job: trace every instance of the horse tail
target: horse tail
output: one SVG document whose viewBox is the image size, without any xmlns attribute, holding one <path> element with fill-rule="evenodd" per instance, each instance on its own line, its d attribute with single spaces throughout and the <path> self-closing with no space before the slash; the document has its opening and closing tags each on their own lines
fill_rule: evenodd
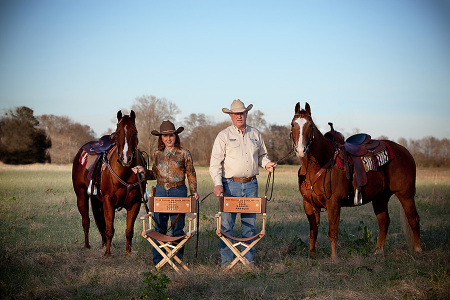
<svg viewBox="0 0 450 300">
<path fill-rule="evenodd" d="M 90 196 L 91 200 L 91 203 L 93 215 L 96 224 L 99 232 L 102 238 L 102 245 L 106 245 L 106 223 L 103 210 L 103 204 L 96 196 L 92 195 Z"/>
<path fill-rule="evenodd" d="M 400 205 L 400 217 L 404 234 L 406 239 L 407 244 L 410 251 L 414 251 L 414 236 L 413 232 L 409 223 L 402 205 Z"/>
</svg>

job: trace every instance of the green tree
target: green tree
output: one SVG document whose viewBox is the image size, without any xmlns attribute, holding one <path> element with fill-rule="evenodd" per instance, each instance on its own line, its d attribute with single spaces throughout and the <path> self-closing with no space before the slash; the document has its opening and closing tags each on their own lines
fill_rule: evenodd
<svg viewBox="0 0 450 300">
<path fill-rule="evenodd" d="M 9 164 L 25 164 L 50 162 L 50 157 L 47 150 L 51 147 L 51 140 L 47 138 L 45 131 L 38 127 L 39 121 L 34 117 L 33 110 L 25 106 L 22 106 L 6 111 L 0 120 L 0 160 Z"/>
</svg>

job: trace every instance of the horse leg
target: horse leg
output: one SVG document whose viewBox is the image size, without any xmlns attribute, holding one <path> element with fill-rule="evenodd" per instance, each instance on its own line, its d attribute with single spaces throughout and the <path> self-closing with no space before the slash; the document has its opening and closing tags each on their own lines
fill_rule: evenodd
<svg viewBox="0 0 450 300">
<path fill-rule="evenodd" d="M 139 213 L 140 209 L 140 204 L 139 199 L 137 202 L 133 204 L 132 208 L 127 212 L 126 223 L 127 224 L 126 229 L 126 255 L 129 255 L 131 252 L 132 241 L 134 234 L 134 227 L 135 221 Z"/>
<path fill-rule="evenodd" d="M 340 211 L 340 206 L 337 202 L 336 200 L 330 199 L 331 201 L 329 202 L 328 209 L 327 208 L 328 214 L 329 228 L 328 235 L 330 240 L 331 250 L 331 256 L 332 260 L 336 260 L 337 256 L 337 251 L 338 231 L 339 227 Z"/>
<path fill-rule="evenodd" d="M 390 223 L 390 217 L 388 211 L 388 203 L 390 196 L 384 196 L 376 200 L 372 201 L 372 204 L 375 215 L 376 215 L 379 228 L 379 233 L 377 242 L 375 250 L 375 254 L 383 253 L 387 234 Z"/>
<path fill-rule="evenodd" d="M 420 220 L 415 204 L 414 200 L 414 196 L 405 196 L 401 193 L 397 193 L 396 195 L 400 202 L 403 208 L 403 211 L 406 217 L 408 223 L 403 226 L 409 226 L 412 231 L 413 237 L 413 245 L 408 245 L 417 253 L 421 253 L 422 251 L 420 237 Z M 408 230 L 405 230 L 405 235 L 408 234 Z M 409 240 L 407 235 L 407 241 Z"/>
<path fill-rule="evenodd" d="M 309 223 L 310 231 L 310 242 L 309 257 L 313 259 L 317 258 L 316 257 L 317 246 L 318 226 L 320 222 L 320 212 L 315 212 L 315 211 L 312 205 L 308 202 L 304 200 L 303 203 L 304 209 Z"/>
<path fill-rule="evenodd" d="M 82 218 L 82 225 L 84 233 L 85 241 L 85 246 L 83 247 L 90 249 L 89 238 L 90 221 L 89 214 L 89 204 L 88 195 L 86 194 L 86 190 L 82 191 L 78 191 L 77 194 L 77 204 L 78 210 Z"/>
<path fill-rule="evenodd" d="M 104 256 L 109 258 L 110 254 L 110 250 L 112 239 L 114 235 L 114 223 L 115 211 L 113 205 L 111 204 L 113 200 L 111 197 L 105 197 L 104 201 L 103 202 L 103 208 L 105 219 L 106 228 L 105 232 L 106 238 L 106 244 Z"/>
</svg>

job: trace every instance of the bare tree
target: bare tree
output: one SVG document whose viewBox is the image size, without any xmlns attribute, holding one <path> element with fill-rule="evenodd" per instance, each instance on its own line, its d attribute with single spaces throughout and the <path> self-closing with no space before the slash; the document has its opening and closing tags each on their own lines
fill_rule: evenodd
<svg viewBox="0 0 450 300">
<path fill-rule="evenodd" d="M 254 110 L 256 111 L 251 111 L 248 113 L 247 124 L 258 129 L 258 130 L 262 132 L 266 130 L 267 128 L 267 123 L 264 118 L 264 113 L 259 110 Z"/>
<path fill-rule="evenodd" d="M 270 159 L 273 161 L 277 161 L 283 158 L 291 151 L 292 147 L 292 142 L 290 138 L 290 130 L 289 126 L 269 125 L 266 131 L 262 133 L 264 138 L 265 143 L 269 154 Z M 293 156 L 280 160 L 279 164 L 291 164 L 298 163 L 298 159 Z"/>
<path fill-rule="evenodd" d="M 139 148 L 149 154 L 150 158 L 157 148 L 157 138 L 151 134 L 151 130 L 158 129 L 163 120 L 170 120 L 175 123 L 174 120 L 179 111 L 178 107 L 173 103 L 164 98 L 158 98 L 154 96 L 149 96 L 145 95 L 137 98 L 131 109 L 135 111 L 136 115 L 136 125 L 138 130 L 139 144 Z"/>
<path fill-rule="evenodd" d="M 52 141 L 52 146 L 49 151 L 51 159 L 53 163 L 64 164 L 71 163 L 79 148 L 86 143 L 95 139 L 93 130 L 87 125 L 81 125 L 83 124 L 73 122 L 70 118 L 64 116 L 46 115 L 42 115 L 38 117 L 40 121 L 40 127 L 45 131 L 47 135 Z"/>
</svg>

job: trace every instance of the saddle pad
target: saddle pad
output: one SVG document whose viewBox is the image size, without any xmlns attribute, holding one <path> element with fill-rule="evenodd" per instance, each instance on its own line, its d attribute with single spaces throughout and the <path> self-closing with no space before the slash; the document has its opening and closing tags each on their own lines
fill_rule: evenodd
<svg viewBox="0 0 450 300">
<path fill-rule="evenodd" d="M 83 150 L 79 158 L 79 163 L 87 169 L 89 170 L 90 167 L 96 162 L 97 156 L 98 155 L 91 155 L 85 151 Z"/>
<path fill-rule="evenodd" d="M 385 149 L 377 153 L 372 154 L 370 155 L 362 156 L 361 159 L 363 163 L 365 171 L 368 172 L 368 171 L 377 170 L 377 168 L 382 166 L 394 158 L 393 152 L 392 151 L 390 147 L 385 143 L 386 147 Z"/>
<path fill-rule="evenodd" d="M 388 144 L 382 141 L 379 142 L 385 144 L 386 148 L 383 150 L 375 154 L 369 153 L 368 155 L 364 156 L 361 157 L 366 173 L 367 172 L 371 170 L 376 170 L 376 168 L 381 166 L 385 164 L 391 160 L 394 159 L 394 155 L 392 151 L 392 150 Z M 345 169 L 344 159 L 340 155 L 336 157 L 336 164 L 339 168 L 340 169 Z"/>
</svg>

